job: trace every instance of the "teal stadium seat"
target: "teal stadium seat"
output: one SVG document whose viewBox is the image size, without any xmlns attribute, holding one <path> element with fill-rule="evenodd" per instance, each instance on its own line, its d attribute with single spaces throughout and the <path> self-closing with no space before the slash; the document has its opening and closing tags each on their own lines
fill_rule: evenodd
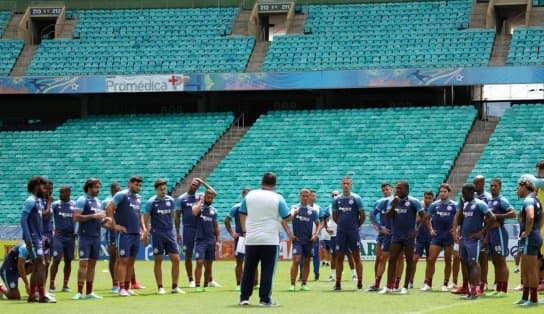
<svg viewBox="0 0 544 314">
<path fill-rule="evenodd" d="M 23 203 L 26 196 L 26 182 L 32 175 L 44 175 L 55 182 L 55 198 L 58 198 L 58 188 L 64 184 L 71 184 L 74 199 L 81 194 L 84 181 L 90 177 L 97 177 L 102 180 L 103 188 L 99 197 L 104 200 L 109 194 L 108 184 L 117 180 L 124 188 L 129 177 L 133 175 L 141 175 L 144 180 L 143 188 L 141 194 L 145 200 L 154 195 L 153 182 L 158 178 L 168 179 L 169 189 L 183 179 L 200 159 L 229 127 L 233 120 L 233 113 L 208 113 L 206 114 L 158 114 L 91 116 L 86 118 L 69 120 L 53 131 L 30 131 L 0 132 L 0 172 L 2 176 L 0 195 L 0 217 L 8 217 L 7 222 L 13 224 L 18 222 Z"/>
<path fill-rule="evenodd" d="M 16 62 L 18 57 L 23 49 L 24 43 L 22 40 L 16 40 L 0 39 L 0 76 L 8 76 Z M 3 34 L 11 16 L 11 12 L 5 11 L 0 11 L 0 34 Z"/>
<path fill-rule="evenodd" d="M 513 34 L 507 61 L 507 65 L 540 65 L 544 64 L 544 27 L 530 27 L 528 28 L 515 28 Z"/>
<path fill-rule="evenodd" d="M 261 175 L 268 170 L 278 173 L 278 190 L 291 205 L 297 202 L 300 188 L 307 187 L 317 190 L 318 204 L 326 207 L 330 201 L 328 197 L 332 189 L 339 189 L 342 176 L 351 175 L 354 181 L 354 191 L 360 194 L 365 202 L 365 209 L 370 210 L 374 201 L 380 197 L 380 185 L 383 181 L 410 180 L 413 196 L 420 197 L 425 189 L 437 190 L 439 184 L 445 180 L 462 146 L 476 116 L 476 109 L 466 106 L 450 107 L 429 107 L 370 109 L 275 111 L 262 115 L 206 180 L 220 192 L 214 203 L 223 217 L 234 204 L 240 200 L 241 189 L 246 186 L 259 188 Z"/>
<path fill-rule="evenodd" d="M 141 74 L 217 72 L 243 72 L 253 49 L 255 38 L 250 36 L 222 36 L 230 34 L 232 24 L 239 12 L 238 8 L 207 8 L 203 9 L 87 10 L 77 11 L 78 21 L 71 40 L 58 40 L 44 41 L 38 48 L 26 75 L 70 75 Z"/>
<path fill-rule="evenodd" d="M 397 2 L 338 5 L 316 5 L 307 7 L 308 15 L 304 35 L 291 35 L 275 37 L 263 65 L 264 71 L 305 71 L 395 68 L 420 67 L 487 66 L 490 57 L 494 38 L 494 29 L 458 29 L 459 25 L 467 27 L 472 8 L 472 0 L 453 0 L 447 1 Z"/>
</svg>

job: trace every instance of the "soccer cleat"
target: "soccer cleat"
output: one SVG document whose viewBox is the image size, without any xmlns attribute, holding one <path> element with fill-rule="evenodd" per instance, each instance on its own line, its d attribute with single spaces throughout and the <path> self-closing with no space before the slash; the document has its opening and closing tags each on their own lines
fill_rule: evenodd
<svg viewBox="0 0 544 314">
<path fill-rule="evenodd" d="M 449 292 L 449 290 L 447 286 L 445 285 L 443 285 L 441 289 L 442 292 Z"/>
<path fill-rule="evenodd" d="M 137 293 L 133 290 L 132 289 L 128 289 L 127 292 L 130 296 L 136 296 L 139 294 Z"/>
<path fill-rule="evenodd" d="M 311 291 L 312 289 L 306 285 L 302 285 L 300 289 L 300 291 Z"/>
<path fill-rule="evenodd" d="M 189 286 L 189 288 L 196 288 L 196 282 L 194 281 L 190 281 Z"/>
<path fill-rule="evenodd" d="M 208 287 L 216 287 L 218 288 L 223 287 L 221 285 L 214 280 L 213 280 L 208 283 Z"/>
<path fill-rule="evenodd" d="M 62 290 L 62 292 L 71 292 L 71 289 L 68 287 L 63 287 Z"/>
<path fill-rule="evenodd" d="M 379 290 L 378 294 L 388 294 L 393 292 L 393 290 L 389 288 L 386 287 L 384 288 L 380 291 Z"/>
<path fill-rule="evenodd" d="M 528 301 L 528 300 L 519 299 L 519 300 L 514 302 L 513 304 L 516 305 L 520 305 Z"/>
<path fill-rule="evenodd" d="M 452 290 L 457 288 L 457 284 L 454 283 L 450 283 L 450 286 L 449 284 L 448 289 Z"/>
<path fill-rule="evenodd" d="M 512 290 L 519 291 L 523 290 L 523 285 L 521 284 L 519 285 Z"/>
<path fill-rule="evenodd" d="M 288 289 L 289 292 L 295 292 L 296 290 L 296 289 L 295 285 L 291 285 Z"/>
<path fill-rule="evenodd" d="M 97 295 L 93 292 L 90 293 L 85 296 L 86 299 L 102 299 L 102 297 Z"/>
<path fill-rule="evenodd" d="M 461 298 L 464 300 L 470 300 L 468 301 L 476 300 L 478 298 L 477 294 L 470 293 L 465 296 Z"/>
<path fill-rule="evenodd" d="M 341 290 L 341 286 L 337 285 L 334 285 L 332 289 L 334 291 L 341 291 L 342 289 Z"/>
<path fill-rule="evenodd" d="M 358 280 L 357 275 L 353 274 L 352 277 L 352 281 L 357 281 Z"/>
<path fill-rule="evenodd" d="M 53 293 L 57 292 L 56 291 L 56 288 L 53 286 L 49 288 L 48 291 L 48 292 Z"/>
<path fill-rule="evenodd" d="M 408 293 L 408 289 L 403 287 L 400 291 L 400 295 L 407 295 Z"/>
<path fill-rule="evenodd" d="M 331 275 L 328 277 L 328 281 L 331 282 L 337 281 L 336 280 L 336 278 Z"/>
<path fill-rule="evenodd" d="M 259 305 L 262 306 L 271 307 L 275 307 L 279 306 L 276 302 L 271 299 L 268 302 L 260 301 Z"/>
<path fill-rule="evenodd" d="M 75 294 L 73 298 L 72 296 L 72 300 L 79 300 L 83 299 L 83 295 L 82 294 L 78 292 L 78 293 Z"/>
<path fill-rule="evenodd" d="M 498 295 L 499 293 L 499 291 L 493 291 L 484 295 L 487 297 L 494 297 Z"/>
<path fill-rule="evenodd" d="M 111 292 L 114 294 L 119 294 L 120 290 L 119 286 L 113 286 Z"/>
<path fill-rule="evenodd" d="M 28 303 L 33 303 L 38 302 L 38 299 L 34 297 L 30 297 L 30 295 L 27 300 Z"/>
<path fill-rule="evenodd" d="M 247 300 L 242 300 L 244 301 L 240 301 L 239 305 L 242 306 L 249 306 L 249 301 Z"/>
<path fill-rule="evenodd" d="M 519 267 L 515 267 L 513 272 L 515 273 L 519 273 L 520 272 L 520 268 Z"/>
<path fill-rule="evenodd" d="M 165 292 L 164 288 L 160 287 L 162 288 L 159 288 L 157 293 L 160 295 L 162 295 L 166 294 L 166 290 Z"/>
<path fill-rule="evenodd" d="M 41 303 L 56 303 L 56 300 L 55 299 L 47 295 L 42 298 L 40 298 L 38 302 Z"/>
<path fill-rule="evenodd" d="M 235 291 L 240 291 L 241 289 L 240 285 L 237 285 L 235 289 Z"/>
<path fill-rule="evenodd" d="M 204 288 L 200 287 L 196 287 L 195 292 L 200 293 L 200 292 L 204 292 Z"/>
<path fill-rule="evenodd" d="M 131 287 L 132 289 L 136 290 L 145 289 L 145 286 L 141 285 L 141 284 L 137 282 L 131 285 Z"/>
<path fill-rule="evenodd" d="M 376 292 L 380 291 L 380 288 L 378 286 L 372 285 L 374 286 L 371 286 L 365 291 L 370 292 Z"/>
<path fill-rule="evenodd" d="M 126 289 L 120 289 L 119 292 L 119 296 L 123 297 L 127 297 L 130 296 L 130 295 Z"/>
<path fill-rule="evenodd" d="M 177 287 L 176 288 L 171 290 L 171 293 L 176 294 L 185 294 L 185 290 L 184 292 L 181 288 Z"/>
<path fill-rule="evenodd" d="M 424 284 L 422 288 L 421 287 L 420 291 L 431 291 L 432 289 L 432 287 L 427 284 Z"/>
<path fill-rule="evenodd" d="M 458 287 L 458 288 L 451 291 L 452 294 L 466 294 L 468 293 L 468 289 L 467 289 L 463 287 Z"/>
<path fill-rule="evenodd" d="M 525 307 L 537 306 L 540 303 L 536 302 L 532 302 L 529 300 L 521 304 L 518 305 Z"/>
<path fill-rule="evenodd" d="M 320 276 L 319 274 L 315 274 L 314 276 L 314 280 L 317 281 L 319 280 Z"/>
</svg>

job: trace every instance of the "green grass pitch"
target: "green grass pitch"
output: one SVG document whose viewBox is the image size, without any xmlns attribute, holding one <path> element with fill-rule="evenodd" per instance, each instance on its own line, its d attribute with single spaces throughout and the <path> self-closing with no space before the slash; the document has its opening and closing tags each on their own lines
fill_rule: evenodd
<svg viewBox="0 0 544 314">
<path fill-rule="evenodd" d="M 528 309 L 523 309 L 511 304 L 521 296 L 518 292 L 510 291 L 507 298 L 490 298 L 482 297 L 476 301 L 464 301 L 458 296 L 442 292 L 420 292 L 425 263 L 419 262 L 415 284 L 416 288 L 410 290 L 410 295 L 379 295 L 375 293 L 355 292 L 355 285 L 348 273 L 344 271 L 343 292 L 331 292 L 332 283 L 327 281 L 330 271 L 328 267 L 321 267 L 321 280 L 317 282 L 311 280 L 308 285 L 314 290 L 307 292 L 288 292 L 290 261 L 280 261 L 275 277 L 273 298 L 280 306 L 276 308 L 262 308 L 258 306 L 258 294 L 256 290 L 251 300 L 251 306 L 242 308 L 238 306 L 239 293 L 235 291 L 234 268 L 234 261 L 217 261 L 214 266 L 214 279 L 224 286 L 219 288 L 210 288 L 208 292 L 198 293 L 188 287 L 183 264 L 180 285 L 187 293 L 183 295 L 157 295 L 151 262 L 137 262 L 137 275 L 139 280 L 147 289 L 137 291 L 141 294 L 135 297 L 121 298 L 110 293 L 111 283 L 106 262 L 98 262 L 95 283 L 95 292 L 105 298 L 101 300 L 89 300 L 71 301 L 74 292 L 66 293 L 56 292 L 57 304 L 28 304 L 24 301 L 0 301 L 0 313 L 53 313 L 60 314 L 71 313 L 75 314 L 90 313 L 152 313 L 156 314 L 169 313 L 212 313 L 216 314 L 233 313 L 263 313 L 267 312 L 286 313 L 447 313 L 533 313 L 542 312 L 544 305 Z M 365 290 L 373 281 L 373 262 L 364 262 L 363 269 Z M 439 289 L 443 279 L 443 264 L 439 262 L 434 280 L 435 289 Z M 168 292 L 171 283 L 169 278 L 170 266 L 168 260 L 163 265 L 164 285 Z M 511 289 L 519 284 L 519 275 L 511 272 L 509 285 Z M 75 291 L 75 276 L 78 264 L 74 262 L 70 287 Z M 57 288 L 61 283 L 62 273 L 58 273 Z M 491 263 L 489 281 L 493 280 L 493 269 Z M 513 270 L 513 264 L 509 264 L 510 269 Z"/>
</svg>

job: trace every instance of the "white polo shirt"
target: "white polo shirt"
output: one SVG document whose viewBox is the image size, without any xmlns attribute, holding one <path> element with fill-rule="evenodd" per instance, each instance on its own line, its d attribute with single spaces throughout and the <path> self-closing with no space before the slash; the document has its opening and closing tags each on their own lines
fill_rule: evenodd
<svg viewBox="0 0 544 314">
<path fill-rule="evenodd" d="M 267 190 L 260 189 L 250 191 L 241 203 L 240 214 L 247 216 L 246 221 L 246 232 L 245 245 L 279 245 L 279 233 L 281 229 L 281 220 L 290 216 L 290 211 L 283 197 L 275 192 Z"/>
</svg>

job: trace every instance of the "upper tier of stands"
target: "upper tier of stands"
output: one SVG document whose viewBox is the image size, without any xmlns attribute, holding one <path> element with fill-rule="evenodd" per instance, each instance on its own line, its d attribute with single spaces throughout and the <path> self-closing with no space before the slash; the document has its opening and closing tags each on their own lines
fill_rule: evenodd
<svg viewBox="0 0 544 314">
<path fill-rule="evenodd" d="M 326 207 L 330 201 L 329 195 L 332 190 L 341 190 L 340 181 L 346 175 L 353 177 L 353 191 L 360 194 L 365 202 L 365 209 L 370 210 L 375 200 L 381 197 L 380 184 L 385 181 L 393 182 L 400 179 L 409 179 L 411 186 L 411 194 L 419 198 L 426 189 L 437 190 L 440 183 L 445 180 L 475 118 L 476 110 L 472 107 L 440 107 L 291 111 L 275 111 L 260 117 L 247 133 L 207 179 L 219 193 L 214 203 L 222 217 L 233 204 L 239 201 L 242 187 L 259 188 L 262 174 L 268 170 L 278 174 L 278 192 L 284 195 L 287 202 L 291 204 L 297 203 L 300 189 L 305 187 L 317 190 L 318 204 Z"/>
<path fill-rule="evenodd" d="M 531 27 L 529 28 L 517 28 L 514 30 L 511 44 L 507 60 L 507 65 L 540 65 L 544 64 L 544 27 Z"/>
<path fill-rule="evenodd" d="M 229 126 L 233 119 L 232 113 L 211 113 L 204 114 L 127 115 L 123 116 L 93 116 L 86 118 L 69 120 L 54 131 L 36 131 L 0 132 L 0 172 L 2 176 L 0 183 L 0 223 L 16 223 L 20 216 L 22 205 L 27 194 L 26 181 L 33 175 L 44 175 L 55 182 L 55 198 L 58 198 L 58 189 L 61 185 L 68 184 L 72 186 L 72 198 L 75 199 L 82 194 L 82 185 L 88 177 L 96 177 L 101 179 L 103 186 L 99 197 L 103 199 L 109 196 L 109 184 L 116 180 L 124 188 L 129 177 L 133 175 L 141 175 L 144 180 L 141 196 L 145 200 L 154 195 L 153 182 L 158 178 L 168 179 L 169 189 L 182 179 L 218 139 Z"/>
<path fill-rule="evenodd" d="M 486 190 L 489 190 L 489 181 L 495 177 L 502 179 L 502 193 L 514 206 L 517 211 L 521 208 L 522 202 L 518 198 L 516 192 L 518 179 L 525 173 L 534 173 L 536 162 L 543 159 L 544 153 L 544 113 L 544 104 L 525 104 L 523 105 L 515 105 L 505 112 L 493 134 L 480 159 L 469 177 L 468 182 L 472 182 L 475 176 L 481 174 L 486 177 Z"/>
<path fill-rule="evenodd" d="M 78 21 L 71 40 L 43 40 L 28 70 L 26 75 L 67 75 L 128 74 L 222 72 L 244 72 L 255 41 L 254 37 L 243 36 L 221 37 L 222 34 L 230 33 L 231 26 L 239 11 L 235 8 L 207 8 L 205 9 L 156 9 L 134 10 L 81 10 L 74 14 Z"/>
<path fill-rule="evenodd" d="M 450 1 L 429 1 L 390 3 L 378 3 L 339 5 L 317 5 L 308 7 L 308 17 L 305 32 L 311 35 L 292 35 L 275 37 L 268 53 L 263 67 L 264 71 L 295 71 L 395 68 L 416 67 L 482 66 L 488 65 L 494 39 L 494 29 L 467 29 L 472 7 L 472 0 L 452 0 Z"/>
<path fill-rule="evenodd" d="M 23 47 L 23 41 L 19 40 L 10 40 L 0 39 L 0 72 L 0 76 L 8 76 L 16 62 L 19 55 Z M 4 32 L 7 25 L 11 16 L 11 12 L 7 11 L 0 11 L 0 38 Z"/>
</svg>

